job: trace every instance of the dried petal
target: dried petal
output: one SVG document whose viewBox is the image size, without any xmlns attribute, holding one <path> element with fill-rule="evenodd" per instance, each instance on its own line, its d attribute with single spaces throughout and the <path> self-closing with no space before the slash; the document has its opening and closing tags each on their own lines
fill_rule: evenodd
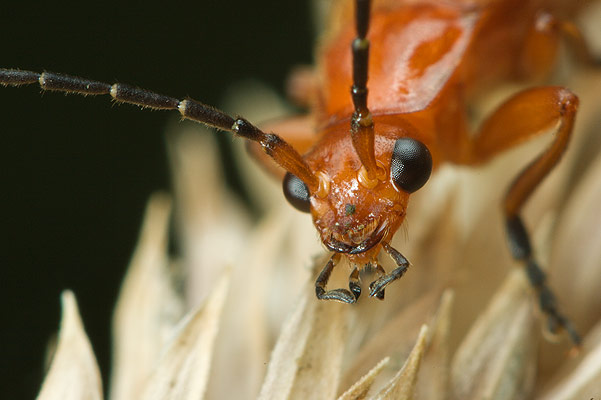
<svg viewBox="0 0 601 400">
<path fill-rule="evenodd" d="M 169 399 L 194 400 L 202 399 L 206 389 L 213 352 L 214 342 L 217 332 L 223 306 L 227 293 L 229 276 L 225 276 L 216 286 L 206 302 L 185 317 L 161 358 L 142 392 L 141 399 L 148 399 L 165 400 Z"/>
<path fill-rule="evenodd" d="M 389 370 L 382 374 L 382 378 L 389 379 L 399 369 L 406 360 L 414 344 L 422 325 L 430 320 L 434 314 L 440 297 L 438 293 L 432 292 L 413 302 L 374 334 L 367 342 L 362 344 L 356 355 L 352 357 L 352 362 L 347 368 L 342 381 L 341 387 L 349 387 L 362 377 L 366 372 L 366 368 L 376 363 L 385 357 L 390 357 L 391 361 L 388 368 Z M 358 314 L 357 319 L 359 327 L 369 320 L 363 318 L 363 314 Z M 381 307 L 380 302 L 373 307 Z"/>
<path fill-rule="evenodd" d="M 424 325 L 421 329 L 416 343 L 407 360 L 403 366 L 395 376 L 391 380 L 378 394 L 375 398 L 379 400 L 410 400 L 415 398 L 415 388 L 420 366 L 427 344 L 427 340 L 428 328 Z"/>
<path fill-rule="evenodd" d="M 194 307 L 207 296 L 213 286 L 227 269 L 239 261 L 240 251 L 245 245 L 249 232 L 249 216 L 233 196 L 229 195 L 224 183 L 224 178 L 221 172 L 222 166 L 218 159 L 219 154 L 214 136 L 215 131 L 196 127 L 169 135 L 170 154 L 172 161 L 175 191 L 178 205 L 176 218 L 180 232 L 181 244 L 186 275 L 186 292 L 188 304 Z"/>
<path fill-rule="evenodd" d="M 79 313 L 75 297 L 71 291 L 64 291 L 61 298 L 62 306 L 62 317 L 57 348 L 37 399 L 42 400 L 102 400 L 102 384 L 99 369 L 89 341 L 85 333 Z"/>
<path fill-rule="evenodd" d="M 354 384 L 344 393 L 337 400 L 361 400 L 366 398 L 367 394 L 371 388 L 373 383 L 375 379 L 385 366 L 389 363 L 390 359 L 389 357 L 386 357 L 377 364 L 366 374 Z"/>
<path fill-rule="evenodd" d="M 313 296 L 313 290 L 303 285 L 299 286 L 298 282 L 306 282 L 309 274 L 307 270 L 308 254 L 314 254 L 320 243 L 313 234 L 310 220 L 304 219 L 289 207 L 277 207 L 260 223 L 248 237 L 245 248 L 241 251 L 240 260 L 232 268 L 231 289 L 225 307 L 219 335 L 216 342 L 215 359 L 211 371 L 210 381 L 207 394 L 207 398 L 255 398 L 260 390 L 266 370 L 266 362 L 283 323 L 287 316 L 286 311 L 294 309 L 298 301 L 297 293 L 303 289 L 308 296 Z M 231 384 L 232 380 L 237 381 L 236 385 Z"/>
<path fill-rule="evenodd" d="M 598 324 L 585 339 L 581 353 L 578 358 L 568 361 L 556 376 L 550 380 L 553 385 L 542 393 L 537 399 L 544 400 L 570 400 L 593 399 L 598 398 L 601 393 L 601 323 Z"/>
<path fill-rule="evenodd" d="M 550 281 L 552 286 L 561 289 L 559 298 L 567 313 L 581 330 L 586 331 L 601 317 L 601 268 L 601 222 L 599 210 L 601 199 L 601 158 L 599 158 L 589 170 L 587 174 L 570 197 L 567 207 L 558 224 L 558 230 L 551 260 Z"/>
<path fill-rule="evenodd" d="M 141 389 L 148 378 L 168 337 L 181 317 L 181 300 L 173 291 L 169 274 L 167 270 L 166 241 L 170 207 L 170 201 L 167 196 L 158 194 L 152 197 L 148 204 L 145 218 L 139 241 L 123 284 L 114 317 L 114 364 L 112 372 L 111 400 L 127 400 L 138 397 Z"/>
<path fill-rule="evenodd" d="M 451 323 L 451 315 L 454 296 L 452 290 L 447 290 L 443 294 L 439 308 L 430 325 L 427 349 L 421 364 L 419 375 L 417 392 L 420 394 L 420 398 L 431 400 L 442 400 L 447 399 L 450 388 L 449 384 L 450 376 L 450 347 L 449 338 Z"/>
<path fill-rule="evenodd" d="M 477 320 L 455 354 L 452 364 L 452 372 L 451 379 L 454 398 L 463 400 L 470 399 L 519 399 L 526 398 L 532 390 L 534 382 L 537 340 L 539 336 L 528 284 L 522 270 L 514 269 L 486 309 Z"/>
<path fill-rule="evenodd" d="M 267 373 L 259 398 L 264 399 L 282 399 L 335 398 L 342 362 L 342 357 L 346 342 L 348 305 L 331 302 L 316 301 L 309 290 L 304 290 L 305 295 L 300 301 L 298 306 L 285 325 L 272 354 Z"/>
</svg>

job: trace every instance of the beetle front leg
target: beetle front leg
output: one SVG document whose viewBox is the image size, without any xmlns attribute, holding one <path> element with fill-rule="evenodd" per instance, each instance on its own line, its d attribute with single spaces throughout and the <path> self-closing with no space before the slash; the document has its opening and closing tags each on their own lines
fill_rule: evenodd
<svg viewBox="0 0 601 400">
<path fill-rule="evenodd" d="M 359 294 L 355 295 L 346 289 L 342 289 L 326 290 L 327 283 L 329 279 L 334 266 L 338 262 L 340 257 L 340 253 L 334 253 L 319 275 L 315 283 L 315 290 L 317 298 L 321 300 L 331 300 L 351 304 L 356 302 L 360 292 L 360 287 L 359 290 Z M 353 288 L 352 284 L 350 288 Z"/>
<path fill-rule="evenodd" d="M 378 275 L 378 280 L 386 275 L 386 271 L 384 269 L 379 263 L 375 262 L 375 266 L 374 268 L 376 272 Z M 377 292 L 374 296 L 380 300 L 384 300 L 385 295 L 385 291 L 383 287 L 382 289 Z M 370 296 L 371 294 L 371 284 L 370 286 Z M 376 282 L 372 282 L 372 284 L 374 283 Z"/>
<path fill-rule="evenodd" d="M 359 275 L 359 270 L 357 266 L 355 266 L 349 277 L 349 289 L 357 301 L 360 296 L 361 294 L 360 278 Z"/>
<path fill-rule="evenodd" d="M 407 270 L 410 264 L 408 260 L 399 252 L 393 248 L 387 243 L 383 242 L 383 247 L 388 254 L 392 257 L 398 267 L 388 274 L 382 276 L 370 284 L 370 297 L 376 297 L 381 300 L 384 298 L 384 290 L 387 285 L 396 280 L 401 278 Z M 377 268 L 379 273 L 382 268 L 378 263 Z"/>
</svg>

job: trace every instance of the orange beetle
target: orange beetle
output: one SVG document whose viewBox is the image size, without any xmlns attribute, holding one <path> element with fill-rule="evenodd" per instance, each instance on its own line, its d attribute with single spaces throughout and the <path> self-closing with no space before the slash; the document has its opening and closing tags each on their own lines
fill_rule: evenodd
<svg viewBox="0 0 601 400">
<path fill-rule="evenodd" d="M 505 150 L 557 126 L 555 141 L 516 178 L 503 202 L 509 244 L 513 257 L 524 262 L 531 282 L 539 294 L 542 309 L 548 314 L 551 328 L 565 327 L 575 344 L 581 340 L 566 318 L 556 310 L 554 296 L 546 284 L 545 276 L 532 256 L 528 234 L 518 213 L 531 193 L 558 161 L 567 146 L 578 104 L 578 98 L 566 88 L 550 86 L 535 87 L 515 94 L 490 115 L 473 135 L 468 128 L 468 108 L 480 93 L 495 85 L 513 80 L 535 80 L 545 76 L 553 67 L 560 40 L 564 37 L 572 40 L 579 57 L 588 63 L 592 60 L 578 29 L 568 21 L 582 4 L 548 1 L 493 0 L 489 1 L 375 1 L 369 23 L 364 20 L 370 6 L 368 1 L 357 1 L 356 30 L 350 22 L 353 15 L 350 2 L 340 2 L 333 19 L 344 23 L 334 24 L 319 52 L 319 62 L 315 82 L 296 88 L 297 97 L 312 100 L 313 119 L 297 120 L 295 129 L 285 124 L 286 133 L 277 130 L 285 138 L 300 138 L 303 125 L 315 124 L 318 135 L 303 157 L 319 182 L 302 184 L 288 173 L 284 181 L 285 192 L 293 205 L 304 211 L 310 211 L 324 245 L 335 253 L 316 282 L 317 297 L 352 303 L 360 296 L 359 270 L 366 265 L 374 266 L 380 277 L 370 285 L 370 295 L 383 299 L 385 286 L 403 275 L 409 265 L 408 261 L 388 244 L 404 219 L 409 196 L 426 182 L 432 169 L 445 162 L 468 165 L 484 163 Z M 353 267 L 348 289 L 326 290 L 326 283 L 340 253 L 345 253 Z M 398 268 L 386 275 L 376 258 L 382 248 L 396 261 Z M 368 39 L 373 44 L 366 61 L 357 49 L 369 47 Z M 368 102 L 356 96 L 358 91 L 366 95 L 369 88 Z"/>
<path fill-rule="evenodd" d="M 585 43 L 577 30 L 569 21 L 580 4 L 546 0 L 432 1 L 380 1 L 356 0 L 354 13 L 351 2 L 341 2 L 335 7 L 332 27 L 321 47 L 314 82 L 297 87 L 298 98 L 311 100 L 311 117 L 292 120 L 276 129 L 277 134 L 266 133 L 241 117 L 234 118 L 214 108 L 190 99 L 181 100 L 123 84 L 111 84 L 59 74 L 0 69 L 0 83 L 7 85 L 39 84 L 44 89 L 89 95 L 108 94 L 118 101 L 155 109 L 178 110 L 183 117 L 236 134 L 259 144 L 270 163 L 274 161 L 285 170 L 284 193 L 289 202 L 301 211 L 310 212 L 323 244 L 334 253 L 316 281 L 317 298 L 352 303 L 361 295 L 359 271 L 368 265 L 380 275 L 370 286 L 370 295 L 382 299 L 388 284 L 402 276 L 410 264 L 403 255 L 388 244 L 404 219 L 410 194 L 424 185 L 433 169 L 445 162 L 473 165 L 485 162 L 501 152 L 552 127 L 557 126 L 554 143 L 518 175 L 503 202 L 511 254 L 526 265 L 529 277 L 553 326 L 566 329 L 576 344 L 580 339 L 566 318 L 558 312 L 542 271 L 532 256 L 528 234 L 519 216 L 522 206 L 536 187 L 561 157 L 570 136 L 578 104 L 578 98 L 566 88 L 550 86 L 537 87 L 517 93 L 491 114 L 474 135 L 469 133 L 467 109 L 477 94 L 493 85 L 515 79 L 533 79 L 545 75 L 553 65 L 559 41 L 565 36 L 574 40 L 581 57 L 590 62 Z M 348 289 L 326 289 L 328 278 L 342 254 L 348 258 L 352 267 Z M 377 256 L 382 249 L 396 261 L 397 268 L 387 274 L 378 263 Z"/>
</svg>

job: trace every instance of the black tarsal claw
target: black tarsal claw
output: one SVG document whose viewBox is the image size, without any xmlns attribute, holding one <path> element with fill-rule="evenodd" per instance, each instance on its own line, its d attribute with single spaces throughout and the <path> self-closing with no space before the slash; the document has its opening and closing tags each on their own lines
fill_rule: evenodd
<svg viewBox="0 0 601 400">
<path fill-rule="evenodd" d="M 355 298 L 355 300 L 358 300 L 361 294 L 361 287 L 358 282 L 351 281 L 350 283 L 349 281 L 349 288 L 351 292 Z"/>
<path fill-rule="evenodd" d="M 384 297 L 384 284 L 382 284 L 381 279 L 372 282 L 369 287 L 370 287 L 370 297 L 376 297 L 379 299 L 383 299 Z"/>
<path fill-rule="evenodd" d="M 320 287 L 316 287 L 316 294 L 319 299 L 324 300 L 328 300 L 337 301 L 343 303 L 352 304 L 356 302 L 356 298 L 349 290 L 343 289 L 338 289 L 326 291 Z"/>
</svg>

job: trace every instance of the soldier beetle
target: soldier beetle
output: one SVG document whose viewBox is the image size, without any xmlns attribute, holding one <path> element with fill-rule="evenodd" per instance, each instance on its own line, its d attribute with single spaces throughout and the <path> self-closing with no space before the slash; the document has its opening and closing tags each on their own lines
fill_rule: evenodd
<svg viewBox="0 0 601 400">
<path fill-rule="evenodd" d="M 311 116 L 292 119 L 264 131 L 242 117 L 234 117 L 196 100 L 175 98 L 124 84 L 112 84 L 55 73 L 0 69 L 0 84 L 15 86 L 38 83 L 42 89 L 87 95 L 109 95 L 116 101 L 159 110 L 177 110 L 183 117 L 240 136 L 251 142 L 250 150 L 263 163 L 275 163 L 286 172 L 282 182 L 286 199 L 296 208 L 311 215 L 322 242 L 332 255 L 315 282 L 316 298 L 354 304 L 362 293 L 359 272 L 369 266 L 379 275 L 369 286 L 369 295 L 383 300 L 388 285 L 403 276 L 410 264 L 407 259 L 389 243 L 403 221 L 410 195 L 427 183 L 432 171 L 445 162 L 478 166 L 504 151 L 555 126 L 554 142 L 517 176 L 502 203 L 511 256 L 523 263 L 552 329 L 564 328 L 576 345 L 581 340 L 569 321 L 559 311 L 544 274 L 532 254 L 529 235 L 519 215 L 529 196 L 560 159 L 568 143 L 578 106 L 578 98 L 564 86 L 537 86 L 516 93 L 489 115 L 473 135 L 469 129 L 467 108 L 479 92 L 511 80 L 534 80 L 546 75 L 554 64 L 559 42 L 565 38 L 574 42 L 578 57 L 592 62 L 584 40 L 571 20 L 581 4 L 553 1 L 517 0 L 463 1 L 383 1 L 357 0 L 337 3 L 333 10 L 337 23 L 332 25 L 318 51 L 318 60 L 313 76 L 297 85 L 296 96 L 310 106 Z M 328 277 L 343 256 L 351 265 L 348 288 L 327 289 Z M 388 273 L 378 263 L 377 256 L 383 249 L 398 266 Z"/>
</svg>

